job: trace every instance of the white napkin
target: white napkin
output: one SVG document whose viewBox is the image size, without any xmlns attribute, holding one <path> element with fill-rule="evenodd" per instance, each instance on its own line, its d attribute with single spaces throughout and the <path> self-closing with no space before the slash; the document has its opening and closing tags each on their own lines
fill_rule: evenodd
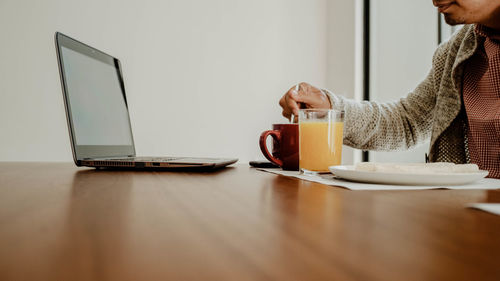
<svg viewBox="0 0 500 281">
<path fill-rule="evenodd" d="M 500 203 L 470 203 L 472 204 L 468 204 L 467 207 L 472 208 L 478 209 L 484 211 L 497 215 L 500 215 Z"/>
<path fill-rule="evenodd" d="M 338 186 L 353 190 L 418 190 L 441 189 L 466 189 L 475 190 L 496 189 L 500 189 L 500 179 L 484 178 L 475 182 L 464 185 L 444 186 L 421 186 L 399 185 L 376 184 L 352 182 L 337 178 L 332 174 L 323 174 L 311 176 L 312 175 L 303 175 L 296 171 L 287 171 L 277 168 L 264 169 L 260 168 L 258 170 L 291 177 L 332 186 Z"/>
</svg>

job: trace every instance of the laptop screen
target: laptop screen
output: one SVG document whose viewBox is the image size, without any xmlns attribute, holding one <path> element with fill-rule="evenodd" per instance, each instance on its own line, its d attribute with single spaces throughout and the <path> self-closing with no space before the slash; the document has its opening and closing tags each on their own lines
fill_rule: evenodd
<svg viewBox="0 0 500 281">
<path fill-rule="evenodd" d="M 71 131 L 74 153 L 77 159 L 134 155 L 133 141 L 125 94 L 119 63 L 117 59 L 84 44 L 58 33 L 55 38 L 58 46 L 59 61 L 65 96 L 67 115 Z"/>
</svg>

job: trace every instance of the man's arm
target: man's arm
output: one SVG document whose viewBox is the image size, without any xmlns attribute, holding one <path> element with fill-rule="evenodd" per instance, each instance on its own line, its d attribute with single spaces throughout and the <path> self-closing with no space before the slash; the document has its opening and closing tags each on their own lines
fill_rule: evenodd
<svg viewBox="0 0 500 281">
<path fill-rule="evenodd" d="M 378 150 L 385 151 L 410 148 L 430 137 L 437 92 L 436 82 L 436 76 L 441 73 L 443 60 L 439 58 L 448 52 L 449 44 L 444 42 L 437 50 L 434 55 L 432 68 L 426 78 L 407 96 L 395 102 L 382 103 L 365 101 L 359 102 L 336 95 L 327 90 L 321 90 L 329 99 L 332 108 L 341 108 L 345 109 L 344 144 L 364 150 Z M 311 107 L 308 103 L 321 95 L 316 92 L 296 92 L 292 89 L 284 95 L 280 103 L 283 108 L 283 115 L 289 114 L 298 107 L 286 107 L 287 103 L 294 105 L 301 103 L 305 103 Z M 321 107 L 325 107 L 328 103 L 323 102 Z"/>
<path fill-rule="evenodd" d="M 438 83 L 443 67 L 443 61 L 442 57 L 447 55 L 450 45 L 449 41 L 439 46 L 433 57 L 432 67 L 426 78 L 410 93 L 399 101 L 382 103 L 365 101 L 361 102 L 353 101 L 324 90 L 333 105 L 343 106 L 346 113 L 344 136 L 344 144 L 364 150 L 376 150 L 385 151 L 401 149 L 407 149 L 429 138 L 431 134 L 436 102 L 436 97 L 438 90 Z"/>
<path fill-rule="evenodd" d="M 328 91 L 324 90 L 328 95 L 335 106 L 344 108 L 345 112 L 344 133 L 344 144 L 348 145 L 355 148 L 366 150 L 376 150 L 385 151 L 409 148 L 421 142 L 430 137 L 435 101 L 435 95 L 431 75 L 431 73 L 412 93 L 396 102 L 390 102 L 382 103 L 365 101 L 359 102 L 343 98 Z"/>
</svg>

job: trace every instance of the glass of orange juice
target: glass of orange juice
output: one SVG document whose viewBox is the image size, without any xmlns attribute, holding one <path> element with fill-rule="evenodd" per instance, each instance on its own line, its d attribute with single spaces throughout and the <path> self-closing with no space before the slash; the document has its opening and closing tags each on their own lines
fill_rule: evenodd
<svg viewBox="0 0 500 281">
<path fill-rule="evenodd" d="M 329 171 L 327 167 L 341 164 L 341 159 L 343 139 L 343 131 L 344 111 L 331 109 L 301 109 L 299 112 L 299 167 L 302 174 L 315 174 Z"/>
</svg>

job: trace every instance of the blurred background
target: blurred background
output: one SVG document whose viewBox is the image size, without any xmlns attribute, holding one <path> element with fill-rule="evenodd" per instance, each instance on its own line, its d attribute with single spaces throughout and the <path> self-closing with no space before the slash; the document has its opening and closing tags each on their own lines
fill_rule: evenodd
<svg viewBox="0 0 500 281">
<path fill-rule="evenodd" d="M 54 32 L 59 31 L 121 59 L 137 154 L 142 155 L 237 157 L 242 162 L 263 158 L 258 147 L 258 136 L 274 123 L 288 122 L 282 116 L 278 102 L 281 96 L 296 83 L 304 81 L 357 100 L 365 98 L 380 101 L 394 100 L 406 95 L 425 77 L 430 68 L 432 55 L 442 36 L 451 32 L 439 24 L 437 12 L 430 1 L 308 0 L 194 0 L 134 1 L 128 0 L 90 1 L 60 0 L 30 1 L 0 0 L 0 7 L 0 133 L 0 161 L 72 161 L 54 45 Z M 361 160 L 361 152 L 345 147 L 343 161 L 347 164 Z M 423 161 L 426 144 L 405 156 L 402 161 Z M 370 160 L 384 161 L 386 153 L 369 153 Z"/>
</svg>

